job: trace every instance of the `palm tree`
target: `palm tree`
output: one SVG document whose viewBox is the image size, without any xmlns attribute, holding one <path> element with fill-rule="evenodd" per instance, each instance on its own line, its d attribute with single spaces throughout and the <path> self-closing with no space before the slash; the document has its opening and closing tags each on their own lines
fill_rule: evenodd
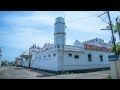
<svg viewBox="0 0 120 90">
<path fill-rule="evenodd" d="M 120 43 L 117 43 L 116 46 L 116 55 L 118 56 L 117 60 L 119 58 L 120 52 Z M 114 52 L 115 52 L 115 48 L 114 46 L 110 49 Z"/>
<path fill-rule="evenodd" d="M 120 40 L 120 22 L 119 22 L 113 27 L 114 33 L 118 33 L 119 37 Z"/>
</svg>

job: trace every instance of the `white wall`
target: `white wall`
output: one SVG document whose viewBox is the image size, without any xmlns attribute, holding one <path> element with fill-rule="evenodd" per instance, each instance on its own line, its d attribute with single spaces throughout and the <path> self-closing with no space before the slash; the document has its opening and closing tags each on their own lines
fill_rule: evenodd
<svg viewBox="0 0 120 90">
<path fill-rule="evenodd" d="M 116 60 L 110 61 L 110 67 L 111 71 L 110 69 L 111 73 L 112 79 L 120 79 L 120 69 L 119 71 L 120 67 L 120 59 Z"/>
<path fill-rule="evenodd" d="M 27 59 L 23 58 L 22 66 L 29 67 L 29 59 L 25 60 Z"/>
<path fill-rule="evenodd" d="M 108 59 L 108 55 L 112 55 L 112 53 L 110 52 L 97 51 L 89 50 L 84 50 L 84 53 L 83 51 L 77 52 L 71 51 L 73 52 L 69 51 L 65 51 L 64 54 L 64 65 L 63 69 L 66 70 L 77 70 L 88 69 L 99 68 L 110 67 L 110 64 Z M 59 64 L 58 59 L 58 51 L 55 47 L 54 49 L 43 51 L 42 53 L 38 53 L 38 54 L 32 56 L 31 65 L 32 68 L 35 68 L 47 70 L 58 71 Z M 89 52 L 92 56 L 92 62 L 89 62 L 88 60 L 88 56 Z M 101 53 L 103 56 L 103 62 L 100 61 L 100 57 Z M 24 66 L 29 66 L 29 62 L 27 65 L 27 62 L 23 60 L 24 62 Z M 74 56 L 75 55 L 79 55 L 79 59 L 75 59 Z M 69 57 L 68 54 L 71 53 L 72 55 L 72 57 Z M 55 52 L 56 56 L 54 58 L 53 55 Z M 36 58 L 34 57 L 38 57 L 38 59 Z M 50 55 L 50 57 L 47 56 Z M 43 57 L 46 56 L 46 58 Z M 42 58 L 39 58 L 40 57 Z"/>
<path fill-rule="evenodd" d="M 46 70 L 50 70 L 57 71 L 58 69 L 58 64 L 57 57 L 58 57 L 57 52 L 54 48 L 53 50 L 48 50 L 44 52 L 40 53 L 36 55 L 33 55 L 31 63 L 31 67 L 34 68 L 42 69 Z M 54 52 L 56 55 L 56 56 L 53 56 Z M 38 59 L 35 59 L 35 57 L 38 57 Z M 47 56 L 51 55 L 50 56 L 50 57 Z M 46 56 L 46 58 L 43 57 Z M 42 58 L 39 58 L 40 57 Z"/>
<path fill-rule="evenodd" d="M 108 58 L 108 54 L 109 55 L 113 54 L 110 52 L 111 53 L 99 51 L 85 50 L 85 52 L 65 52 L 64 55 L 64 70 L 76 70 L 87 69 L 98 68 L 109 67 L 110 65 Z M 92 62 L 89 62 L 88 59 L 88 53 L 91 53 L 92 57 Z M 101 53 L 103 56 L 103 62 L 100 61 L 100 57 L 99 56 Z M 74 56 L 75 55 L 79 55 L 79 59 L 75 59 Z M 71 53 L 72 55 L 72 57 L 69 57 L 68 54 Z"/>
<path fill-rule="evenodd" d="M 16 60 L 17 66 L 21 65 L 21 60 Z"/>
</svg>

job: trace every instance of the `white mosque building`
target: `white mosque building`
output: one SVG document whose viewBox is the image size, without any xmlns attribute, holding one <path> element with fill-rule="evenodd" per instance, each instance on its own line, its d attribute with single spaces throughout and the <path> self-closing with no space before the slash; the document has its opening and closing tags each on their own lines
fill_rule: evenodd
<svg viewBox="0 0 120 90">
<path fill-rule="evenodd" d="M 104 43 L 104 40 L 96 38 L 97 39 L 90 40 L 82 43 L 77 40 L 75 42 L 73 45 L 66 45 L 66 35 L 65 30 L 66 26 L 65 23 L 64 18 L 60 17 L 57 17 L 55 21 L 54 28 L 54 44 L 47 43 L 42 47 L 38 47 L 34 44 L 30 47 L 28 51 L 24 52 L 21 56 L 22 58 L 21 60 L 22 66 L 39 69 L 41 70 L 45 70 L 49 71 L 58 72 L 72 70 L 91 70 L 96 69 L 109 68 L 110 66 L 108 58 L 108 55 L 114 54 L 110 51 L 109 47 L 111 46 L 111 42 L 109 40 L 109 43 Z"/>
</svg>

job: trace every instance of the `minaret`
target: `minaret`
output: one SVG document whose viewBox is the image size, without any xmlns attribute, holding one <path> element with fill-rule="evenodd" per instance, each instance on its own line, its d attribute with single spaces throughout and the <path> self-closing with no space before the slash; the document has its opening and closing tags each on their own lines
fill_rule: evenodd
<svg viewBox="0 0 120 90">
<path fill-rule="evenodd" d="M 64 18 L 60 17 L 57 17 L 55 21 L 54 28 L 54 45 L 56 46 L 60 46 L 61 47 L 62 45 L 62 48 L 65 44 L 66 40 L 65 35 L 66 35 L 65 30 L 65 23 Z"/>
<path fill-rule="evenodd" d="M 65 30 L 65 23 L 64 18 L 60 17 L 57 17 L 55 21 L 54 28 L 54 45 L 57 49 L 58 47 L 57 52 L 58 58 L 57 56 L 58 60 L 57 58 L 58 62 L 58 71 L 59 71 L 63 72 L 64 70 L 64 48 L 66 40 L 65 35 L 66 35 Z"/>
</svg>

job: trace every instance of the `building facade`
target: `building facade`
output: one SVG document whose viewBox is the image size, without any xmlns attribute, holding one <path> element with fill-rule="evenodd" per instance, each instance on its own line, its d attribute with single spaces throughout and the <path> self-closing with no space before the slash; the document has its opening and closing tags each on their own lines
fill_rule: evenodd
<svg viewBox="0 0 120 90">
<path fill-rule="evenodd" d="M 16 59 L 15 57 L 15 66 L 22 66 L 22 61 L 21 63 L 22 59 L 21 57 L 17 57 Z"/>
<path fill-rule="evenodd" d="M 23 60 L 24 63 L 23 66 L 27 66 L 28 67 L 30 63 L 30 67 L 33 68 L 45 70 L 58 72 L 72 70 L 81 70 L 94 69 L 105 68 L 109 68 L 110 66 L 109 67 L 108 55 L 109 55 L 113 54 L 108 47 L 107 48 L 104 44 L 103 46 L 101 45 L 105 43 L 104 42 L 103 40 L 97 38 L 90 41 L 85 42 L 81 43 L 80 43 L 77 39 L 73 45 L 66 45 L 66 34 L 65 30 L 66 26 L 65 23 L 64 18 L 60 17 L 57 17 L 55 21 L 54 28 L 54 44 L 47 43 L 42 47 L 37 47 L 34 43 L 29 49 L 29 54 L 31 55 L 31 59 L 30 62 L 26 59 L 27 60 Z"/>
</svg>

